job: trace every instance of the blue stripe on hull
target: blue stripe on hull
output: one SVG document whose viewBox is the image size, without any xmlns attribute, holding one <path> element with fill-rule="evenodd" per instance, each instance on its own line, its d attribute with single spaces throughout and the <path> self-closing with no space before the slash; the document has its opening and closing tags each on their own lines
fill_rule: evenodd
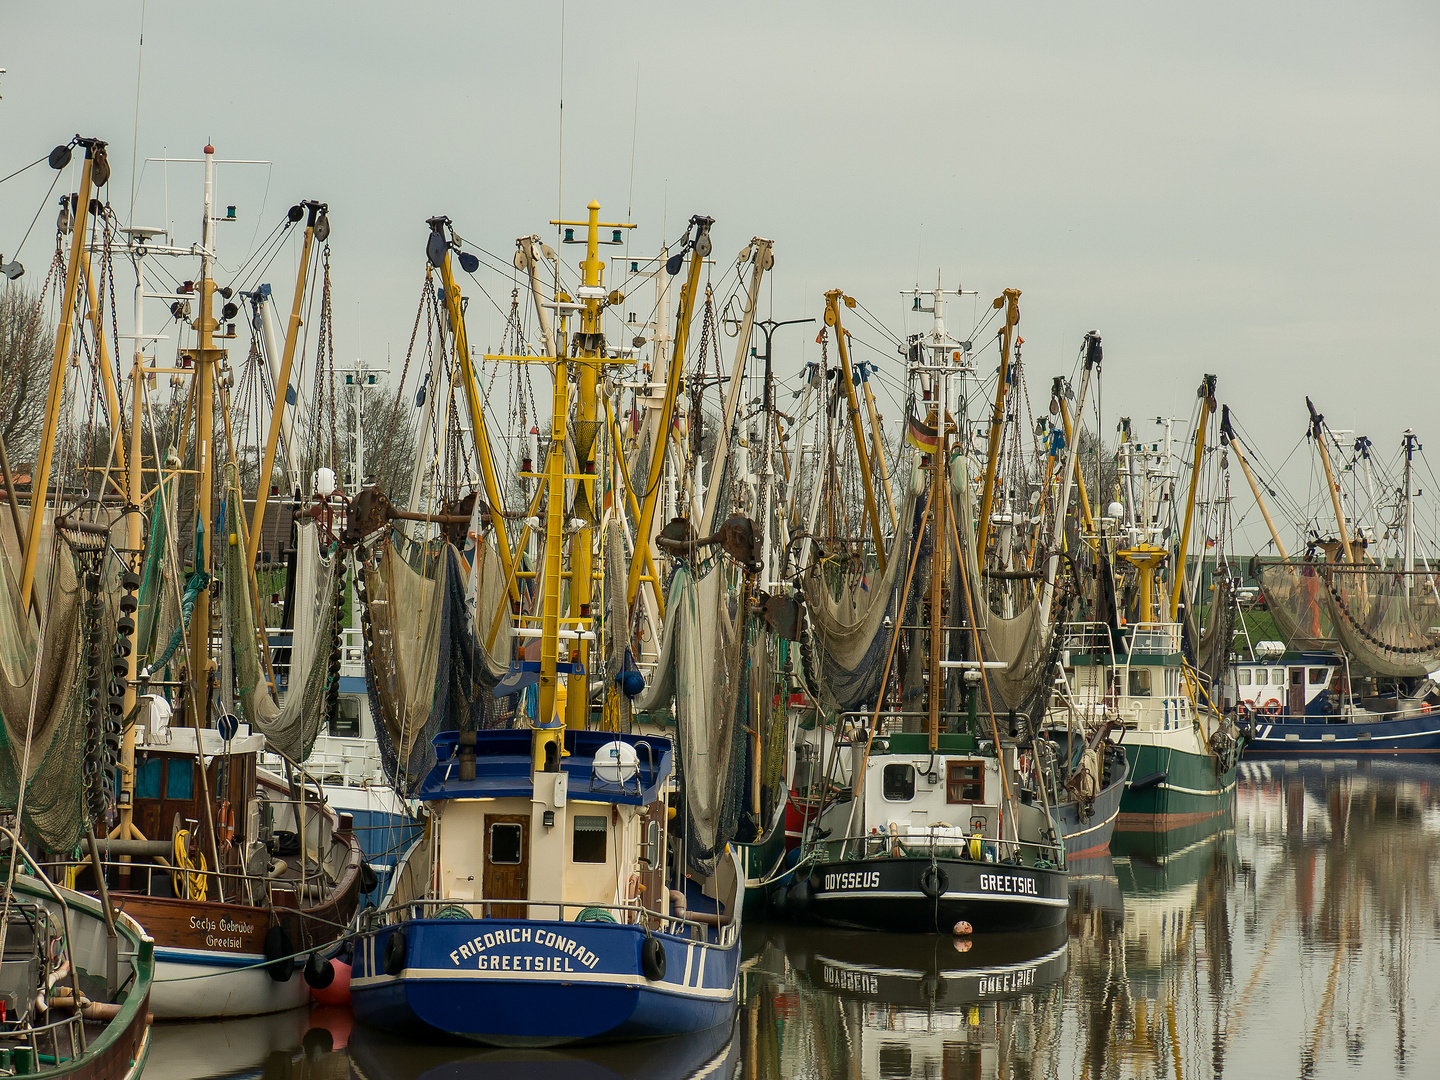
<svg viewBox="0 0 1440 1080">
<path fill-rule="evenodd" d="M 1440 753 L 1440 712 L 1430 715 L 1369 723 L 1325 723 L 1321 722 L 1275 723 L 1255 722 L 1252 740 L 1246 752 L 1251 757 L 1284 756 L 1313 756 L 1432 755 Z"/>
<path fill-rule="evenodd" d="M 640 959 L 645 933 L 636 926 L 599 923 L 462 919 L 458 920 L 413 920 L 405 924 L 407 966 L 396 978 L 383 974 L 383 958 L 389 937 L 400 930 L 389 926 L 358 940 L 350 992 L 356 1017 L 369 1024 L 417 1036 L 441 1032 L 486 1044 L 504 1046 L 551 1046 L 590 1040 L 643 1038 L 700 1032 L 729 1020 L 736 1006 L 738 942 L 727 947 L 708 945 L 668 934 L 655 934 L 666 954 L 665 978 L 651 982 L 642 973 Z"/>
</svg>

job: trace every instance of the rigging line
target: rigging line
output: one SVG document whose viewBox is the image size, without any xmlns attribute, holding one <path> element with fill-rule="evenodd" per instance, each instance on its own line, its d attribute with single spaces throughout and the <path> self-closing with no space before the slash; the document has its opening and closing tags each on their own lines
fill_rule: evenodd
<svg viewBox="0 0 1440 1080">
<path fill-rule="evenodd" d="M 879 317 L 874 315 L 862 302 L 857 299 L 856 303 L 859 310 L 868 316 L 875 328 L 888 336 L 898 345 L 903 346 L 904 342 L 900 337 L 896 336 L 894 332 L 885 327 Z"/>
<path fill-rule="evenodd" d="M 43 161 L 49 159 L 47 154 L 5 177 L 0 178 L 0 183 L 3 183 L 23 173 Z M 633 181 L 633 158 L 632 160 L 632 183 Z"/>
<path fill-rule="evenodd" d="M 278 233 L 291 224 L 288 216 L 280 220 L 257 249 L 252 242 L 251 253 L 241 265 L 233 272 L 227 287 L 235 288 L 239 283 L 242 276 L 255 260 L 261 257 Z M 256 230 L 258 231 L 258 220 Z"/>
<path fill-rule="evenodd" d="M 11 256 L 12 260 L 18 259 L 20 252 L 32 231 L 40 215 L 44 210 L 52 195 L 55 187 L 63 173 L 57 171 L 50 187 L 40 205 L 19 245 Z"/>
</svg>

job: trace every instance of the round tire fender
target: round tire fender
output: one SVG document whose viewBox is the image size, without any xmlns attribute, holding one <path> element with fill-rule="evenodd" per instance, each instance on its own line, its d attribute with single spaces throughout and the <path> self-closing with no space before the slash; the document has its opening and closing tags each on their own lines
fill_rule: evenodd
<svg viewBox="0 0 1440 1080">
<path fill-rule="evenodd" d="M 294 973 L 296 965 L 293 954 L 295 950 L 288 931 L 280 924 L 273 924 L 267 932 L 264 941 L 264 954 L 268 962 L 267 970 L 273 981 L 280 982 L 287 982 Z"/>
<path fill-rule="evenodd" d="M 662 943 L 656 938 L 648 935 L 644 940 L 641 947 L 641 965 L 643 973 L 647 979 L 653 982 L 663 980 L 666 972 L 666 956 Z"/>
<path fill-rule="evenodd" d="M 367 894 L 374 891 L 379 883 L 379 877 L 375 870 L 367 862 L 361 861 L 358 873 L 361 892 Z"/>
<path fill-rule="evenodd" d="M 383 969 L 386 974 L 393 977 L 399 975 L 405 968 L 407 960 L 407 945 L 403 932 L 397 930 L 390 935 L 385 946 L 383 960 Z"/>
<path fill-rule="evenodd" d="M 335 968 L 331 961 L 321 956 L 320 952 L 313 952 L 307 958 L 303 973 L 305 981 L 312 989 L 326 989 L 333 983 L 335 976 Z"/>
<path fill-rule="evenodd" d="M 919 886 L 922 893 L 932 899 L 936 899 L 948 890 L 948 876 L 943 868 L 933 865 L 925 867 L 920 876 Z"/>
</svg>

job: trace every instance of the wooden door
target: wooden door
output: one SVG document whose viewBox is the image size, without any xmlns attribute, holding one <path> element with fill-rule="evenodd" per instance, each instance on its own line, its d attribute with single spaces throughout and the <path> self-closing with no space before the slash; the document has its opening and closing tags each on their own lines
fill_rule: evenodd
<svg viewBox="0 0 1440 1080">
<path fill-rule="evenodd" d="M 528 871 L 529 863 L 528 830 L 530 818 L 518 815 L 486 814 L 484 818 L 484 842 L 483 895 L 486 900 L 501 899 L 528 899 Z M 528 918 L 528 909 L 523 905 L 490 905 L 490 917 L 520 919 Z"/>
<path fill-rule="evenodd" d="M 1303 716 L 1305 712 L 1305 668 L 1289 668 L 1290 684 L 1287 711 L 1293 716 Z"/>
</svg>

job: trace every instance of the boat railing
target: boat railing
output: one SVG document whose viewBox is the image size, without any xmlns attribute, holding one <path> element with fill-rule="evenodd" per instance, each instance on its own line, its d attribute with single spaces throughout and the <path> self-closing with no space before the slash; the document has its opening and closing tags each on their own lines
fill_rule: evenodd
<svg viewBox="0 0 1440 1080">
<path fill-rule="evenodd" d="M 54 1064 L 58 1067 L 65 1058 L 62 1041 L 68 1045 L 69 1061 L 75 1061 L 81 1058 L 86 1048 L 84 1018 L 76 1003 L 75 1011 L 61 1019 L 44 1024 L 11 1029 L 0 1028 L 0 1047 L 14 1054 L 18 1048 L 10 1044 L 17 1042 L 29 1049 L 32 1059 L 28 1071 L 38 1072 L 45 1071 L 41 1048 L 48 1044 Z M 12 1058 L 13 1073 L 20 1076 L 23 1070 Z M 72 1006 L 67 1004 L 55 1006 L 51 1008 L 68 1008 Z"/>
<path fill-rule="evenodd" d="M 524 907 L 527 913 L 536 908 L 555 910 L 562 922 L 608 921 L 638 925 L 663 932 L 688 936 L 697 941 L 705 941 L 712 927 L 726 937 L 735 929 L 734 913 L 716 913 L 688 912 L 685 916 L 667 915 L 636 903 L 597 903 L 593 902 L 494 898 L 471 900 L 452 898 L 413 899 L 384 908 L 368 908 L 361 916 L 372 924 L 395 925 L 413 919 L 433 918 L 450 909 L 463 910 L 468 917 L 488 919 L 505 917 L 494 914 L 494 909 Z M 588 912 L 604 913 L 609 919 L 588 920 L 577 918 L 566 920 L 565 913 L 572 909 L 580 916 Z"/>
<path fill-rule="evenodd" d="M 204 870 L 180 868 L 169 862 L 166 854 L 138 852 L 131 854 L 117 854 L 99 861 L 117 908 L 123 910 L 125 899 L 137 896 L 158 899 L 189 899 L 184 890 L 175 888 L 175 879 L 193 875 L 207 879 L 206 897 L 218 900 L 217 884 L 224 884 L 224 902 L 258 907 L 275 906 L 300 918 L 309 918 L 303 906 L 274 905 L 271 891 L 294 894 L 298 905 L 322 901 L 334 887 L 319 872 L 312 870 L 302 883 L 292 855 L 273 857 L 286 862 L 285 868 L 275 873 L 250 874 L 233 870 L 217 871 L 207 865 Z M 63 878 L 72 871 L 84 872 L 94 867 L 94 860 L 87 858 L 78 862 L 45 861 L 40 864 L 47 875 Z M 155 879 L 170 876 L 170 892 L 157 891 Z M 297 877 L 280 876 L 293 871 Z M 163 863 L 148 860 L 166 859 Z"/>
<path fill-rule="evenodd" d="M 998 838 L 978 832 L 968 833 L 957 827 L 933 825 L 927 828 L 893 832 L 877 829 L 869 833 L 843 837 L 826 837 L 824 843 L 833 851 L 841 852 L 846 862 L 885 857 L 936 858 L 958 859 L 989 864 L 1052 868 L 1065 866 L 1065 851 L 1063 843 Z"/>
<path fill-rule="evenodd" d="M 1140 622 L 1132 625 L 1128 643 L 1130 656 L 1171 655 L 1181 652 L 1181 627 L 1179 623 Z"/>
<path fill-rule="evenodd" d="M 1111 657 L 1113 650 L 1111 632 L 1109 625 L 1097 622 L 1069 622 L 1064 625 L 1062 648 L 1073 652 L 1082 652 L 1098 656 Z"/>
</svg>

